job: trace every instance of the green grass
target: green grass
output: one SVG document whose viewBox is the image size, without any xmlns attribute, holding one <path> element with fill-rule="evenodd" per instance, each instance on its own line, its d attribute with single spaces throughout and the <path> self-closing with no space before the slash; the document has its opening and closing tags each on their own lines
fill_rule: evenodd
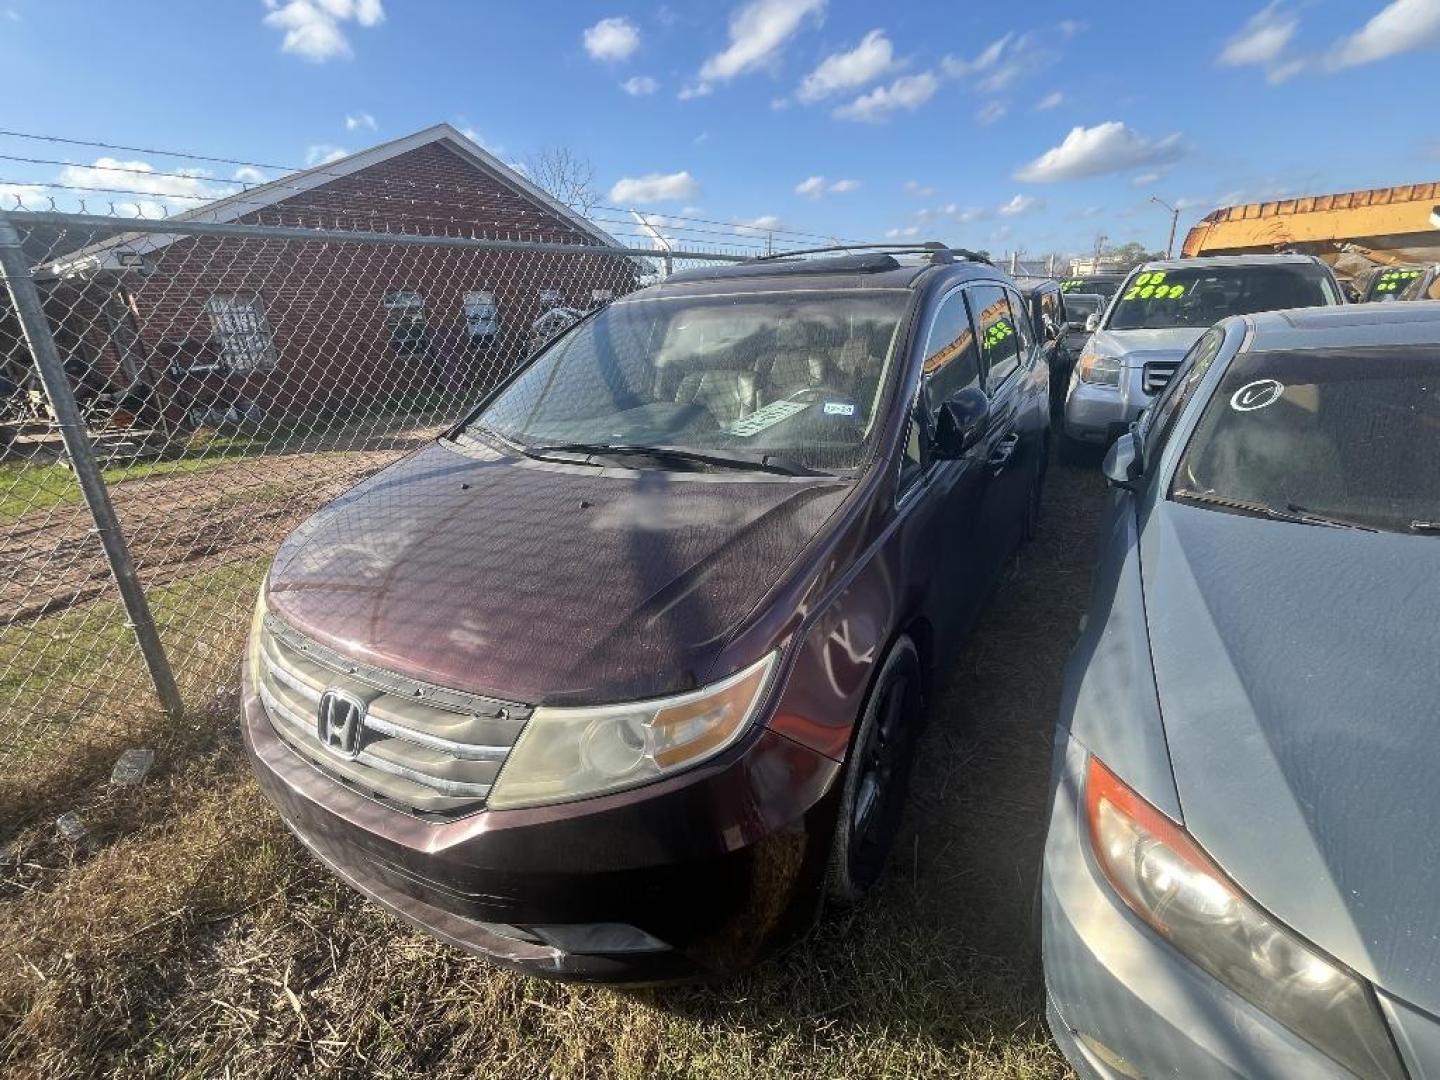
<svg viewBox="0 0 1440 1080">
<path fill-rule="evenodd" d="M 82 494 L 73 473 L 67 468 L 58 464 L 39 465 L 23 462 L 0 462 L 0 523 L 14 521 L 28 512 L 82 503 Z M 241 436 L 213 436 L 190 443 L 183 458 L 142 461 L 102 470 L 105 481 L 111 485 L 156 476 L 194 473 L 245 458 L 265 454 L 267 441 Z"/>
</svg>

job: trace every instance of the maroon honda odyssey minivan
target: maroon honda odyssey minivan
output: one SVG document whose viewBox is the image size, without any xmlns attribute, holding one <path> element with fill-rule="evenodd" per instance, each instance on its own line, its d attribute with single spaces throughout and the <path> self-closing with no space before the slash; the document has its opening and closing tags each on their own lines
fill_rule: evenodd
<svg viewBox="0 0 1440 1080">
<path fill-rule="evenodd" d="M 559 336 L 445 436 L 369 479 L 307 520 L 281 547 L 258 600 L 244 671 L 243 730 L 261 785 L 300 840 L 357 890 L 447 942 L 532 973 L 593 980 L 665 980 L 735 969 L 809 928 L 823 898 L 853 900 L 878 878 L 899 817 L 932 672 L 973 620 L 1009 554 L 1034 526 L 1047 455 L 1047 370 L 1015 284 L 978 256 L 936 247 L 773 258 L 678 275 L 605 306 Z"/>
</svg>

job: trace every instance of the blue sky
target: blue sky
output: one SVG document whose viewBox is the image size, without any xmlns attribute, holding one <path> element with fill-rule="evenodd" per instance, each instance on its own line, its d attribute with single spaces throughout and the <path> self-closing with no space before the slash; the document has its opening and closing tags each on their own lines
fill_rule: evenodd
<svg viewBox="0 0 1440 1080">
<path fill-rule="evenodd" d="M 1181 229 L 1220 203 L 1435 179 L 1440 173 L 1440 117 L 1431 92 L 1440 68 L 1440 0 L 1235 0 L 1219 3 L 990 4 L 928 0 L 883 5 L 826 0 L 475 3 L 386 0 L 154 0 L 136 5 L 59 0 L 0 0 L 0 95 L 12 130 L 296 166 L 449 120 L 507 159 L 521 160 L 542 145 L 562 145 L 591 160 L 602 195 L 657 212 L 781 224 L 849 238 L 927 237 L 1003 251 L 1089 250 L 1097 233 L 1163 248 L 1170 220 L 1151 194 L 1182 207 Z M 194 161 L 0 137 L 0 188 L 28 195 L 59 179 L 94 182 L 95 173 L 7 159 L 38 156 L 92 166 L 102 156 L 173 172 Z M 191 206 L 181 195 L 220 193 L 233 168 L 211 165 L 192 180 L 136 177 L 164 206 Z"/>
</svg>

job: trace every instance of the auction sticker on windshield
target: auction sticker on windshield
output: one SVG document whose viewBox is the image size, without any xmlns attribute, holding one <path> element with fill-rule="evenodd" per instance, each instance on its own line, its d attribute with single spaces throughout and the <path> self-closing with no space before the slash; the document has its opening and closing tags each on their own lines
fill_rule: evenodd
<svg viewBox="0 0 1440 1080">
<path fill-rule="evenodd" d="M 765 406 L 748 416 L 735 421 L 723 429 L 729 434 L 742 437 L 750 437 L 810 407 L 810 403 L 781 400 Z"/>
<path fill-rule="evenodd" d="M 1141 273 L 1134 280 L 1124 296 L 1124 300 L 1148 299 L 1165 300 L 1179 299 L 1186 293 L 1185 284 L 1167 282 L 1165 270 Z"/>
</svg>

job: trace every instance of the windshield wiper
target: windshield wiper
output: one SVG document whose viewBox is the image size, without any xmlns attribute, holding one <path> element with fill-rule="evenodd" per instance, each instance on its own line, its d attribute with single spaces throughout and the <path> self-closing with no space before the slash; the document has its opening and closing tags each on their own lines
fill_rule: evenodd
<svg viewBox="0 0 1440 1080">
<path fill-rule="evenodd" d="M 1409 522 L 1409 529 L 1414 532 L 1440 534 L 1440 521 L 1419 519 Z"/>
<path fill-rule="evenodd" d="M 575 443 L 533 444 L 521 448 L 528 457 L 543 458 L 553 454 L 576 454 L 599 458 L 612 457 L 650 457 L 660 461 L 681 462 L 727 469 L 764 472 L 790 476 L 828 476 L 832 474 L 810 468 L 771 453 L 752 456 L 701 451 L 678 446 L 633 444 Z"/>
<path fill-rule="evenodd" d="M 1178 498 L 1209 505 L 1213 505 L 1272 520 L 1315 526 L 1350 529 L 1368 532 L 1378 532 L 1376 528 L 1358 523 L 1331 517 L 1311 511 L 1293 502 L 1288 502 L 1284 509 L 1261 503 L 1227 497 L 1213 492 L 1203 492 L 1179 488 L 1174 494 Z"/>
</svg>

